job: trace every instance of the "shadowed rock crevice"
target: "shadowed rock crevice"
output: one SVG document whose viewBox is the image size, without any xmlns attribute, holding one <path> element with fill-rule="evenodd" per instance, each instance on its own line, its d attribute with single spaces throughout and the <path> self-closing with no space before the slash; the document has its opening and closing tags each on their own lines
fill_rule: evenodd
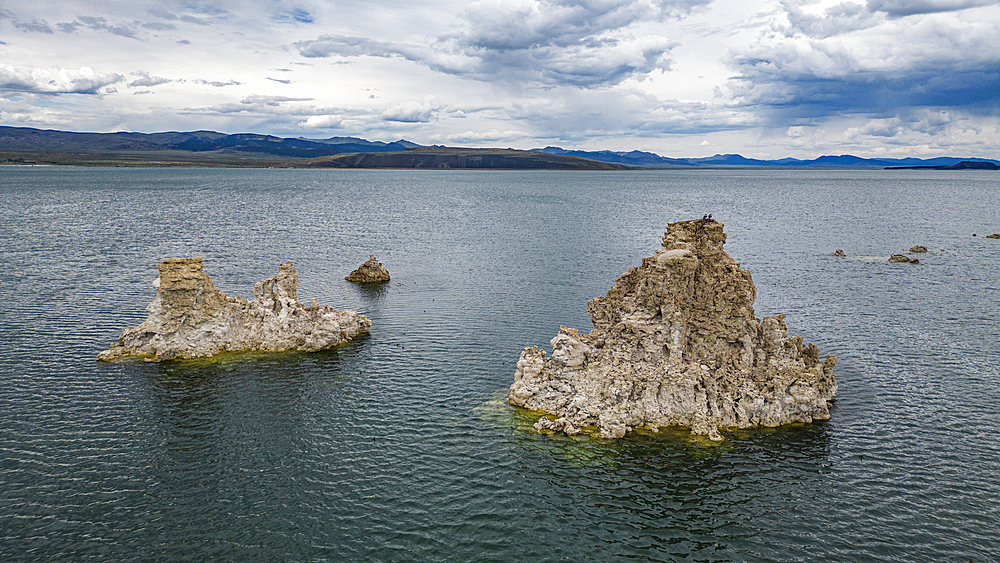
<svg viewBox="0 0 1000 563">
<path fill-rule="evenodd" d="M 211 356 L 224 351 L 316 351 L 336 346 L 368 332 L 371 322 L 364 316 L 350 310 L 338 311 L 329 305 L 320 306 L 316 298 L 308 307 L 298 301 L 298 275 L 291 261 L 280 264 L 278 274 L 257 282 L 253 288 L 254 302 L 238 296 L 230 296 L 216 288 L 210 277 L 203 270 L 203 258 L 167 258 L 158 267 L 161 276 L 153 283 L 157 288 L 157 296 L 147 308 L 148 317 L 141 325 L 125 330 L 111 349 L 101 352 L 96 359 L 108 361 L 127 356 L 139 357 L 148 361 Z"/>
<path fill-rule="evenodd" d="M 826 419 L 837 388 L 833 369 L 837 359 L 830 354 L 820 363 L 819 350 L 799 337 L 789 337 L 783 314 L 759 320 L 754 316 L 755 287 L 749 273 L 722 250 L 726 239 L 721 222 L 697 220 L 669 224 L 660 250 L 620 277 L 604 297 L 596 298 L 587 304 L 594 327 L 589 335 L 564 327 L 552 341 L 552 357 L 537 347 L 526 348 L 521 354 L 508 400 L 513 405 L 548 413 L 535 427 L 574 434 L 593 426 L 602 437 L 616 438 L 637 427 L 688 426 L 696 433 L 720 440 L 719 428 L 742 428 Z"/>
</svg>

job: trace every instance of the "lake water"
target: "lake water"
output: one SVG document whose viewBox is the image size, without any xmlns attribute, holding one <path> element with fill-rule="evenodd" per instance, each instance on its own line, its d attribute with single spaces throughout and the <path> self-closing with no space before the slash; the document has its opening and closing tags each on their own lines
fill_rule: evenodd
<svg viewBox="0 0 1000 563">
<path fill-rule="evenodd" d="M 0 170 L 0 556 L 5 561 L 681 561 L 999 561 L 1000 517 L 1000 242 L 983 236 L 1000 230 L 1000 175 L 988 172 L 862 171 L 696 171 L 562 172 L 4 168 Z M 725 433 L 725 443 L 713 446 L 678 428 L 611 441 L 533 433 L 530 418 L 507 407 L 504 398 L 522 348 L 547 344 L 562 325 L 590 331 L 586 301 L 609 290 L 617 276 L 656 250 L 667 223 L 708 214 L 726 224 L 728 252 L 751 272 L 758 289 L 757 317 L 785 312 L 791 332 L 838 356 L 839 393 L 829 422 Z M 300 297 L 364 312 L 373 321 L 371 336 L 326 353 L 241 356 L 166 363 L 97 363 L 94 356 L 145 318 L 159 261 L 197 254 L 220 290 L 250 298 L 253 283 L 277 272 L 278 263 L 291 258 L 300 274 Z M 393 280 L 379 288 L 359 287 L 342 279 L 371 254 L 387 265 Z M 919 265 L 889 264 L 885 258 L 919 243 L 930 249 Z M 840 247 L 848 258 L 827 256 Z"/>
</svg>

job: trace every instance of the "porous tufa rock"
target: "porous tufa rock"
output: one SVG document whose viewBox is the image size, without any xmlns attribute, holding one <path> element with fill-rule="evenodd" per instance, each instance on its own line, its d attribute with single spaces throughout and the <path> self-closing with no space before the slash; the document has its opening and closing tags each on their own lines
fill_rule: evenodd
<svg viewBox="0 0 1000 563">
<path fill-rule="evenodd" d="M 371 254 L 370 258 L 357 269 L 344 278 L 348 281 L 362 283 L 384 282 L 390 280 L 390 275 L 380 262 Z"/>
<path fill-rule="evenodd" d="M 257 282 L 253 288 L 254 302 L 238 296 L 230 296 L 215 287 L 210 277 L 203 270 L 203 258 L 168 258 L 158 265 L 159 277 L 154 283 L 158 294 L 147 308 L 148 317 L 141 325 L 124 331 L 116 344 L 98 355 L 97 360 L 109 361 L 128 356 L 138 357 L 150 361 L 211 356 L 225 351 L 319 351 L 347 342 L 359 335 L 368 333 L 371 323 L 367 317 L 350 310 L 339 311 L 328 305 L 320 306 L 316 298 L 308 307 L 298 301 L 298 275 L 290 260 L 280 264 L 278 274 Z"/>
<path fill-rule="evenodd" d="M 995 234 L 988 235 L 984 238 L 991 239 L 1000 239 L 1000 233 L 993 233 Z"/>
<path fill-rule="evenodd" d="M 899 254 L 894 254 L 889 257 L 889 262 L 894 263 L 903 263 L 920 264 L 918 259 Z"/>
<path fill-rule="evenodd" d="M 821 361 L 816 346 L 803 344 L 802 337 L 789 337 L 783 314 L 758 320 L 752 310 L 757 291 L 748 272 L 722 250 L 726 239 L 721 222 L 697 220 L 669 224 L 660 250 L 620 277 L 606 296 L 593 299 L 587 306 L 594 328 L 588 335 L 563 326 L 552 342 L 552 357 L 537 347 L 526 348 L 520 356 L 507 400 L 513 405 L 549 414 L 537 422 L 534 428 L 575 434 L 588 426 L 605 438 L 619 438 L 635 428 L 645 427 L 653 430 L 670 425 L 690 427 L 693 433 L 722 441 L 719 428 L 742 428 L 826 419 L 837 390 L 833 354 Z"/>
<path fill-rule="evenodd" d="M 844 257 L 846 256 L 845 252 L 841 249 L 836 249 L 832 254 L 831 252 L 831 256 Z"/>
<path fill-rule="evenodd" d="M 927 253 L 928 251 L 927 246 L 917 245 L 910 248 L 908 252 L 915 253 Z"/>
</svg>

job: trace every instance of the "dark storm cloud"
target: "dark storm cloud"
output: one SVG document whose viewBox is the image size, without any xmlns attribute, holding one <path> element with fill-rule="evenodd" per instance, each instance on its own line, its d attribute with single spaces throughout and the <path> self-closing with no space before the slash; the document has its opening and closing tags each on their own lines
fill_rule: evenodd
<svg viewBox="0 0 1000 563">
<path fill-rule="evenodd" d="M 616 84 L 630 77 L 645 75 L 657 69 L 668 70 L 670 62 L 666 55 L 678 42 L 645 33 L 633 33 L 631 27 L 669 17 L 678 17 L 706 4 L 709 0 L 649 2 L 635 0 L 623 2 L 595 0 L 585 1 L 544 0 L 505 9 L 480 3 L 471 4 L 461 16 L 463 25 L 459 31 L 440 36 L 427 45 L 402 44 L 341 35 L 326 35 L 313 40 L 293 44 L 304 57 L 357 56 L 396 57 L 423 64 L 436 71 L 485 81 L 506 80 L 544 85 L 568 85 L 586 88 Z"/>
<path fill-rule="evenodd" d="M 909 114 L 916 108 L 961 108 L 965 111 L 984 115 L 995 114 L 1000 106 L 1000 17 L 975 22 L 945 14 L 915 15 L 906 18 L 888 19 L 854 7 L 836 6 L 821 16 L 803 17 L 800 11 L 786 3 L 785 8 L 793 27 L 785 36 L 764 40 L 733 58 L 732 63 L 739 73 L 730 83 L 731 90 L 739 104 L 760 109 L 772 120 L 794 124 L 845 114 L 864 114 L 875 117 L 889 117 Z M 975 2 L 942 2 L 916 2 L 925 10 L 944 11 L 946 4 L 956 10 L 972 7 Z M 880 9 L 902 9 L 884 2 L 876 6 Z"/>
<path fill-rule="evenodd" d="M 868 0 L 867 5 L 868 9 L 874 12 L 883 12 L 892 17 L 903 17 L 913 15 L 957 11 L 975 7 L 994 5 L 999 3 L 995 0 Z"/>
</svg>

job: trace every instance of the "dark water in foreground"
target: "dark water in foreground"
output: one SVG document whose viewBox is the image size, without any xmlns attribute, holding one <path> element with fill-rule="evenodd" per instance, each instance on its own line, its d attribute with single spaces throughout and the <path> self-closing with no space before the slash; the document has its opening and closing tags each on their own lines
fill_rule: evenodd
<svg viewBox="0 0 1000 563">
<path fill-rule="evenodd" d="M 623 173 L 69 169 L 0 168 L 0 561 L 160 560 L 165 561 L 998 561 L 1000 523 L 1000 242 L 982 238 L 1000 230 L 1000 175 L 987 172 L 677 171 Z M 502 400 L 522 347 L 547 344 L 561 325 L 590 330 L 585 302 L 609 289 L 616 276 L 655 250 L 667 222 L 709 214 L 726 223 L 728 252 L 750 270 L 758 287 L 757 316 L 787 312 L 790 331 L 837 355 L 840 390 L 831 421 L 725 434 L 725 443 L 713 447 L 677 429 L 614 441 L 535 434 Z M 375 323 L 370 337 L 333 351 L 154 364 L 98 364 L 93 358 L 126 328 L 143 321 L 157 265 L 164 257 L 204 255 L 208 272 L 222 290 L 249 297 L 251 286 L 291 258 L 300 272 L 302 298 L 360 310 Z M 385 263 L 394 279 L 380 288 L 361 288 L 342 279 L 371 253 Z M 884 258 L 918 243 L 931 249 L 918 266 L 885 264 Z M 850 258 L 826 256 L 841 247 Z"/>
</svg>

